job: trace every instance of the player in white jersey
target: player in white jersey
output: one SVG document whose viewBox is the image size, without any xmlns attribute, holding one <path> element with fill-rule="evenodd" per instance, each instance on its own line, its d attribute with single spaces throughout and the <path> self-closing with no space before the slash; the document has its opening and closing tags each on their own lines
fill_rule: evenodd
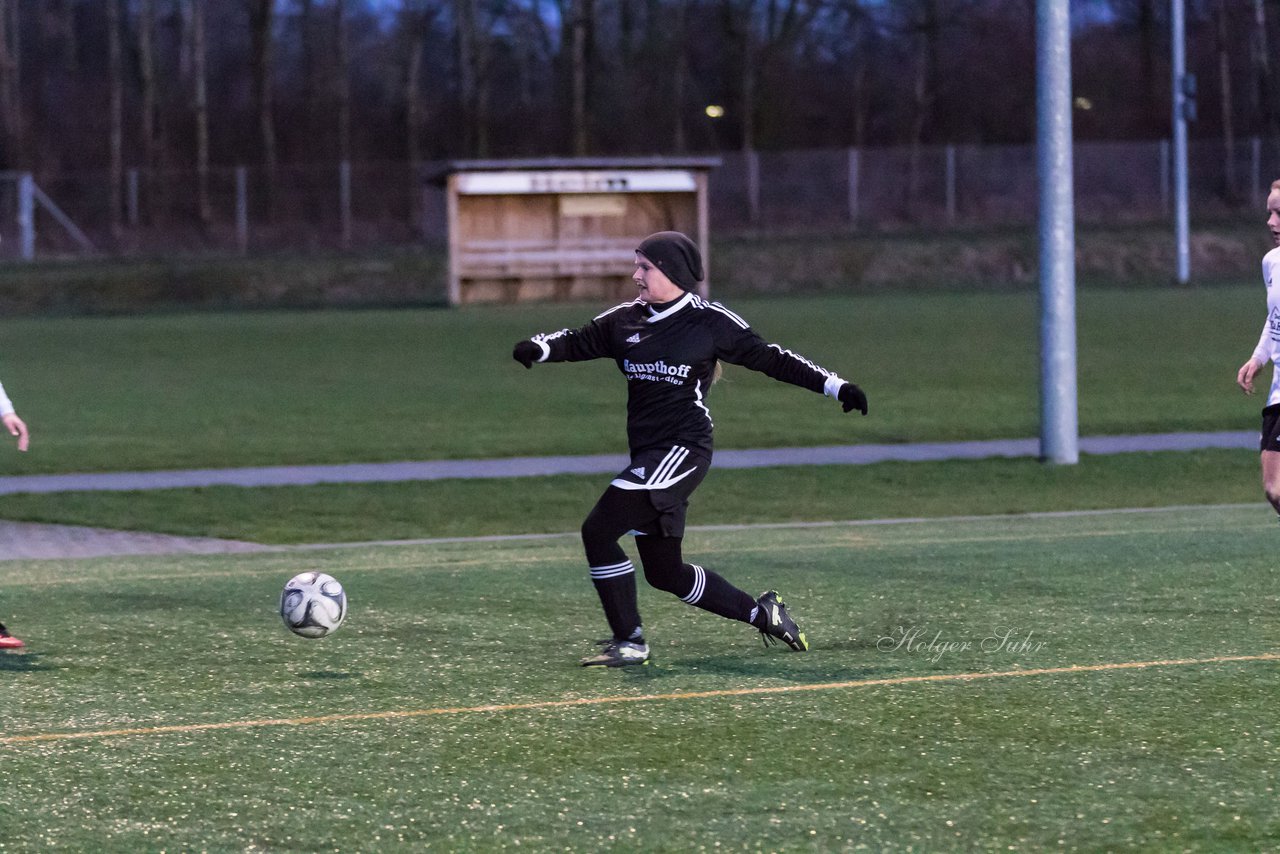
<svg viewBox="0 0 1280 854">
<path fill-rule="evenodd" d="M 1280 179 L 1271 185 L 1267 200 L 1268 224 L 1275 247 L 1263 257 L 1262 270 L 1267 293 L 1267 316 L 1258 343 L 1249 359 L 1238 370 L 1237 383 L 1246 394 L 1254 394 L 1254 377 L 1269 362 L 1275 364 L 1280 363 Z M 1262 477 L 1264 492 L 1271 505 L 1280 515 L 1280 371 L 1273 368 L 1273 377 L 1265 407 L 1262 412 L 1262 429 L 1260 443 Z"/>
<path fill-rule="evenodd" d="M 704 610 L 755 626 L 767 641 L 777 638 L 796 651 L 808 650 L 808 641 L 774 590 L 754 598 L 708 568 L 683 562 L 681 550 L 688 500 L 709 469 L 713 453 L 712 422 L 706 399 L 722 359 L 840 401 L 845 412 L 867 412 L 867 399 L 859 387 L 790 350 L 765 341 L 739 316 L 692 293 L 704 274 L 699 249 L 685 234 L 661 231 L 643 240 L 636 252 L 637 299 L 612 308 L 579 329 L 536 335 L 515 345 L 512 356 L 527 368 L 536 363 L 612 358 L 628 381 L 628 436 L 631 459 L 606 490 L 583 524 L 582 534 L 589 570 L 613 634 L 600 654 L 583 659 L 583 665 L 612 667 L 647 664 L 649 656 L 638 609 L 634 566 L 617 542 L 622 536 L 633 533 L 648 583 Z"/>
<path fill-rule="evenodd" d="M 6 394 L 3 385 L 0 383 L 0 421 L 11 434 L 17 438 L 17 446 L 19 451 L 27 451 L 29 444 L 29 436 L 27 426 L 17 414 L 12 403 Z M 23 642 L 9 634 L 4 625 L 0 622 L 0 649 L 14 649 L 24 647 Z"/>
</svg>

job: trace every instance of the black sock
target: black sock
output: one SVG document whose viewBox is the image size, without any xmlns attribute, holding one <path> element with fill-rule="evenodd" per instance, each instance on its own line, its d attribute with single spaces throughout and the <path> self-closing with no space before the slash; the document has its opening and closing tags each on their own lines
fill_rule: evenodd
<svg viewBox="0 0 1280 854">
<path fill-rule="evenodd" d="M 591 567 L 592 582 L 599 596 L 610 629 L 615 640 L 627 640 L 644 643 L 640 616 L 638 612 L 638 601 L 634 569 L 629 560 L 621 564 L 608 567 Z"/>
<path fill-rule="evenodd" d="M 681 597 L 683 601 L 726 618 L 751 623 L 751 613 L 757 603 L 749 594 L 733 585 L 715 572 L 696 565 L 685 564 L 690 573 L 692 585 L 689 593 Z"/>
</svg>

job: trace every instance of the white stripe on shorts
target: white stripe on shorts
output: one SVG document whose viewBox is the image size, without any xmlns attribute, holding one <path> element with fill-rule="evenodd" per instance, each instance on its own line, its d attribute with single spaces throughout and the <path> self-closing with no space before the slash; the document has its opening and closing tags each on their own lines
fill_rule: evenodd
<svg viewBox="0 0 1280 854">
<path fill-rule="evenodd" d="M 616 478 L 611 481 L 611 485 L 627 490 L 661 490 L 669 488 L 697 470 L 695 466 L 677 475 L 672 474 L 687 458 L 689 454 L 688 449 L 680 446 L 673 446 L 646 481 L 642 483 L 637 483 L 621 478 Z"/>
</svg>

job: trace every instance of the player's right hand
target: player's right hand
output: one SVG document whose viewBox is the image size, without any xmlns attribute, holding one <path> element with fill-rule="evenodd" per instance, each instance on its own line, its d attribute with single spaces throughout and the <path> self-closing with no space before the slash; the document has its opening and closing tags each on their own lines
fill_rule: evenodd
<svg viewBox="0 0 1280 854">
<path fill-rule="evenodd" d="M 28 450 L 29 446 L 29 434 L 28 429 L 23 420 L 14 413 L 10 413 L 0 417 L 0 421 L 12 436 L 17 437 L 18 442 L 17 444 L 18 450 L 24 452 Z"/>
<path fill-rule="evenodd" d="M 847 381 L 839 388 L 838 398 L 842 405 L 842 409 L 846 413 L 856 410 L 860 411 L 862 415 L 866 415 L 868 411 L 868 403 L 866 395 L 860 387 L 853 383 Z"/>
<path fill-rule="evenodd" d="M 535 361 L 537 361 L 541 354 L 540 348 L 531 340 L 522 340 L 514 345 L 513 352 L 513 359 L 521 363 L 526 369 L 530 369 Z"/>
<path fill-rule="evenodd" d="M 1254 390 L 1253 379 L 1262 366 L 1255 359 L 1251 358 L 1239 369 L 1237 376 L 1237 384 L 1243 390 L 1245 394 L 1253 394 Z"/>
</svg>

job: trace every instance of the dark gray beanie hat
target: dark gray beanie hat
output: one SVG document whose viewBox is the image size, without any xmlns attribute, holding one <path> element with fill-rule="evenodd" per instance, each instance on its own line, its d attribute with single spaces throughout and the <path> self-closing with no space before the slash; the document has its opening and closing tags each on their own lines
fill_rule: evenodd
<svg viewBox="0 0 1280 854">
<path fill-rule="evenodd" d="M 646 237 L 636 250 L 655 264 L 673 283 L 686 290 L 692 290 L 704 277 L 701 255 L 697 246 L 690 238 L 681 233 L 673 231 L 661 231 Z"/>
</svg>

